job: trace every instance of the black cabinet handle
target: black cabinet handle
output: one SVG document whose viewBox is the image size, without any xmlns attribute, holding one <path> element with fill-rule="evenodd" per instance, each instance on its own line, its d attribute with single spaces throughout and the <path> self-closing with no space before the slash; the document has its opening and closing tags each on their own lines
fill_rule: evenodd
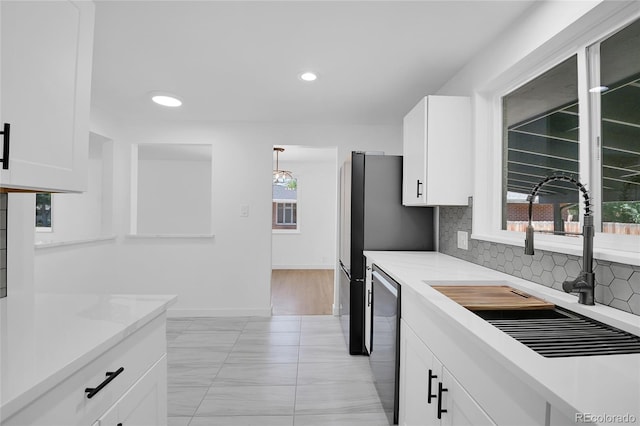
<svg viewBox="0 0 640 426">
<path fill-rule="evenodd" d="M 437 377 L 437 375 L 433 374 L 433 372 L 430 368 L 428 372 L 429 374 L 428 387 L 428 391 L 427 400 L 428 404 L 431 404 L 431 400 L 432 398 L 436 398 L 436 394 L 432 394 L 432 379 L 438 378 Z"/>
<path fill-rule="evenodd" d="M 443 386 L 442 382 L 438 382 L 438 397 L 437 418 L 441 419 L 443 413 L 447 413 L 447 409 L 443 409 L 442 406 L 442 393 L 448 391 L 448 389 L 443 387 Z"/>
<path fill-rule="evenodd" d="M 422 184 L 423 183 L 419 181 L 421 180 L 417 180 L 417 197 L 418 199 L 421 195 L 422 197 L 422 191 L 421 193 L 420 188 Z"/>
<path fill-rule="evenodd" d="M 0 160 L 3 163 L 2 168 L 6 170 L 9 168 L 9 164 L 10 132 L 10 123 L 4 123 L 3 130 L 0 132 L 3 136 L 3 156 Z"/>
<path fill-rule="evenodd" d="M 124 371 L 124 367 L 120 367 L 119 369 L 114 372 L 106 372 L 106 379 L 95 388 L 86 388 L 85 391 L 87 394 L 87 398 L 91 399 L 94 396 L 113 380 L 117 376 Z"/>
<path fill-rule="evenodd" d="M 368 291 L 367 306 L 371 306 L 371 300 L 372 292 L 373 291 L 369 290 Z"/>
</svg>

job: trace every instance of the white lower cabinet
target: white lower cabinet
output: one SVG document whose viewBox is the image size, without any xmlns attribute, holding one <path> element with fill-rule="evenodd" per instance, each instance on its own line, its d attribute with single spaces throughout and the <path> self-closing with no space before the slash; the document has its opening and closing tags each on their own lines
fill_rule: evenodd
<svg viewBox="0 0 640 426">
<path fill-rule="evenodd" d="M 148 371 L 102 416 L 92 426 L 165 426 L 167 422 L 166 399 L 167 401 L 166 383 L 167 369 L 166 354 Z"/>
<path fill-rule="evenodd" d="M 461 425 L 481 426 L 486 425 L 496 425 L 491 419 L 480 407 L 407 324 L 404 320 L 401 320 L 400 341 L 400 399 L 399 424 L 404 426 Z"/>
<path fill-rule="evenodd" d="M 150 322 L 126 337 L 80 369 L 69 373 L 68 377 L 36 398 L 23 409 L 2 422 L 2 426 L 85 426 L 94 425 L 98 426 L 167 425 L 167 368 L 166 315 L 162 314 Z M 88 389 L 99 389 L 90 397 Z"/>
</svg>

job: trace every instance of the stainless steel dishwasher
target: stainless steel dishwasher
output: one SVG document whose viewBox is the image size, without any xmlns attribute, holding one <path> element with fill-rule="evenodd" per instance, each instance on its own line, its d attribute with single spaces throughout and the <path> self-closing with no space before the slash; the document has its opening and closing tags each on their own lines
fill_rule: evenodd
<svg viewBox="0 0 640 426">
<path fill-rule="evenodd" d="M 391 424 L 398 424 L 399 394 L 399 344 L 400 296 L 401 286 L 382 270 L 374 264 L 372 275 L 372 332 L 370 352 L 370 363 L 374 378 L 374 382 L 384 410 Z"/>
</svg>

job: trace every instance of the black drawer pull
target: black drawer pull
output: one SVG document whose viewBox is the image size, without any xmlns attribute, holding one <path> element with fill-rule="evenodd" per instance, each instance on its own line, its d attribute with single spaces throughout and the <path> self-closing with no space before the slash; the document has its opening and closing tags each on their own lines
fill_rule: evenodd
<svg viewBox="0 0 640 426">
<path fill-rule="evenodd" d="M 421 197 L 422 196 L 422 192 L 420 191 L 420 187 L 422 184 L 423 183 L 419 181 L 421 180 L 417 180 L 417 198 Z"/>
<path fill-rule="evenodd" d="M 447 409 L 443 409 L 442 406 L 442 393 L 448 391 L 448 389 L 443 387 L 442 382 L 438 382 L 438 397 L 437 418 L 441 419 L 443 413 L 447 413 Z"/>
<path fill-rule="evenodd" d="M 124 367 L 120 367 L 119 369 L 114 372 L 106 372 L 106 379 L 95 388 L 86 388 L 85 391 L 87 394 L 87 398 L 91 399 L 94 396 L 113 380 L 117 376 L 124 371 Z"/>
<path fill-rule="evenodd" d="M 0 160 L 3 163 L 2 168 L 6 170 L 9 168 L 9 158 L 10 136 L 10 123 L 4 123 L 3 130 L 0 132 L 3 136 L 3 156 Z"/>
<path fill-rule="evenodd" d="M 436 394 L 432 394 L 432 379 L 438 378 L 436 377 L 438 376 L 432 373 L 434 372 L 430 369 L 429 368 L 428 392 L 427 400 L 428 404 L 430 404 L 432 398 L 436 398 Z"/>
</svg>

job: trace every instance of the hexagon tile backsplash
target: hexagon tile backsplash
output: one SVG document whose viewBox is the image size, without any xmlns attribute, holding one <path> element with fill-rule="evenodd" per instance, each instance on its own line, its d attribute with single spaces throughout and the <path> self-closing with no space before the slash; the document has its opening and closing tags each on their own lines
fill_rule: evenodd
<svg viewBox="0 0 640 426">
<path fill-rule="evenodd" d="M 469 250 L 457 249 L 457 231 L 467 231 L 471 236 L 472 220 L 472 209 L 470 201 L 470 206 L 456 207 L 439 207 L 439 251 L 449 255 L 562 291 L 562 282 L 568 279 L 574 279 L 582 269 L 582 257 L 536 249 L 534 256 L 524 256 L 523 247 L 470 239 Z M 597 284 L 595 292 L 596 302 L 629 312 L 640 315 L 640 267 L 594 259 L 594 270 Z"/>
</svg>

